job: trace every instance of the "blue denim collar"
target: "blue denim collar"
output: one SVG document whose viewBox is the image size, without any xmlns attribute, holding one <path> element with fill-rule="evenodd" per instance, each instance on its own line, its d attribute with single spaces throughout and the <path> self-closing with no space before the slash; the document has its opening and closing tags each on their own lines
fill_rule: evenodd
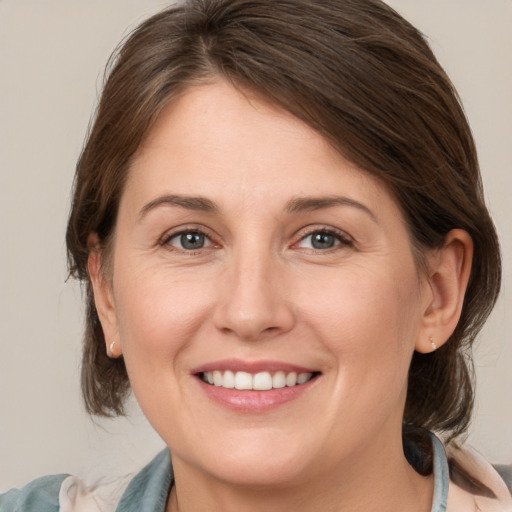
<svg viewBox="0 0 512 512">
<path fill-rule="evenodd" d="M 174 479 L 171 461 L 170 453 L 168 449 L 164 449 L 140 472 L 132 479 L 124 493 L 116 509 L 116 512 L 165 512 L 169 491 Z"/>
<path fill-rule="evenodd" d="M 446 512 L 449 484 L 449 471 L 448 464 L 443 444 L 441 442 L 434 434 L 430 434 L 432 439 L 433 451 L 434 490 L 432 507 L 431 512 Z"/>
</svg>

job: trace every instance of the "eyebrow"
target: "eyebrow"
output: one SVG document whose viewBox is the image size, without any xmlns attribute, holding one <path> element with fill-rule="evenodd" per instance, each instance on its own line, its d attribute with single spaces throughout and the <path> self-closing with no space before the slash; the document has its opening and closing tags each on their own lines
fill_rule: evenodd
<svg viewBox="0 0 512 512">
<path fill-rule="evenodd" d="M 377 217 L 367 206 L 353 199 L 343 196 L 323 196 L 319 197 L 301 197 L 292 199 L 287 204 L 286 211 L 290 213 L 297 213 L 317 210 L 339 206 L 347 206 L 356 208 L 367 214 L 373 221 L 377 222 Z"/>
<path fill-rule="evenodd" d="M 339 206 L 347 206 L 356 208 L 364 212 L 373 220 L 377 223 L 377 218 L 373 212 L 365 205 L 353 199 L 343 196 L 323 196 L 319 197 L 304 197 L 294 198 L 289 201 L 284 210 L 291 214 L 317 210 Z M 169 195 L 165 195 L 155 199 L 144 205 L 139 214 L 139 221 L 151 211 L 162 206 L 177 206 L 188 210 L 199 211 L 214 214 L 219 212 L 219 208 L 209 199 L 199 196 Z"/>
<path fill-rule="evenodd" d="M 162 206 L 177 206 L 185 209 L 210 213 L 218 213 L 218 208 L 211 200 L 199 196 L 165 195 L 155 199 L 144 205 L 139 214 L 139 220 L 141 220 L 151 211 Z"/>
</svg>

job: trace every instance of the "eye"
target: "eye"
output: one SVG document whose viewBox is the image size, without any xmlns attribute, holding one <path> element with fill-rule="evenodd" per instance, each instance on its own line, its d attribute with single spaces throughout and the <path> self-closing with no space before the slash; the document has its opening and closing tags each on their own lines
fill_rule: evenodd
<svg viewBox="0 0 512 512">
<path fill-rule="evenodd" d="M 317 250 L 328 250 L 340 245 L 351 245 L 351 241 L 339 233 L 328 230 L 317 230 L 308 234 L 301 239 L 297 245 L 299 247 Z"/>
<path fill-rule="evenodd" d="M 211 245 L 211 241 L 203 232 L 196 230 L 192 230 L 188 231 L 184 231 L 174 234 L 165 240 L 164 243 L 185 251 L 193 251 L 202 249 Z"/>
</svg>

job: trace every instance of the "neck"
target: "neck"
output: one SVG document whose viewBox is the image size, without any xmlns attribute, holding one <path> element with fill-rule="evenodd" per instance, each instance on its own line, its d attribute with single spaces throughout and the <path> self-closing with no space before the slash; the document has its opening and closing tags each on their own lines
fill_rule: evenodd
<svg viewBox="0 0 512 512">
<path fill-rule="evenodd" d="M 232 512 L 242 510 L 249 512 L 264 510 L 268 512 L 304 512 L 314 510 L 330 512 L 394 512 L 399 509 L 414 512 L 428 512 L 432 509 L 433 477 L 422 477 L 411 468 L 403 455 L 400 437 L 396 442 L 377 446 L 373 443 L 362 453 L 355 454 L 338 466 L 329 466 L 328 472 L 323 464 L 321 468 L 309 468 L 308 475 L 298 475 L 295 481 L 286 485 L 264 486 L 232 484 L 217 480 L 178 459 L 173 462 L 176 480 L 170 496 L 167 512 L 219 511 Z"/>
</svg>

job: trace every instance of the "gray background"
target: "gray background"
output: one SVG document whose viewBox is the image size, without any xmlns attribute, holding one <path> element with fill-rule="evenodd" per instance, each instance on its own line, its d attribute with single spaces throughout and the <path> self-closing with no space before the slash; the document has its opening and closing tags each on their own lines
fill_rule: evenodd
<svg viewBox="0 0 512 512">
<path fill-rule="evenodd" d="M 110 53 L 130 28 L 169 2 L 153 0 L 0 0 L 0 490 L 20 485 L 42 474 L 68 472 L 91 477 L 102 474 L 114 477 L 135 470 L 163 446 L 134 404 L 128 419 L 92 421 L 82 410 L 79 393 L 79 367 L 82 320 L 81 292 L 76 283 L 66 281 L 64 234 L 74 167 L 102 81 L 102 71 Z M 488 201 L 501 237 L 505 262 L 504 287 L 501 299 L 477 346 L 478 404 L 469 442 L 494 462 L 512 462 L 512 347 L 510 342 L 512 294 L 512 257 L 510 148 L 512 141 L 512 0 L 389 0 L 391 4 L 427 34 L 438 57 L 459 90 L 477 142 Z"/>
</svg>

